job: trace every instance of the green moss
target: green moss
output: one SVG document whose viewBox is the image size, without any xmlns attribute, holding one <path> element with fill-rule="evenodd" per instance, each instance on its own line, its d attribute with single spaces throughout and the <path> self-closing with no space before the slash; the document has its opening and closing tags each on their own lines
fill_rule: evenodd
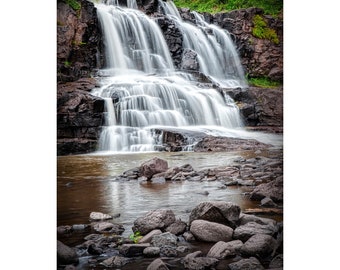
<svg viewBox="0 0 340 270">
<path fill-rule="evenodd" d="M 279 44 L 279 40 L 275 30 L 268 27 L 267 23 L 263 17 L 259 15 L 255 15 L 253 18 L 254 27 L 253 28 L 252 32 L 253 36 L 254 36 L 261 39 L 267 39 L 271 41 L 275 44 Z"/>
<path fill-rule="evenodd" d="M 64 0 L 70 7 L 76 11 L 80 10 L 81 6 L 81 5 L 78 1 L 74 0 Z"/>
<path fill-rule="evenodd" d="M 275 88 L 281 85 L 282 85 L 282 83 L 278 81 L 271 80 L 267 77 L 255 77 L 257 78 L 252 78 L 248 79 L 249 84 L 255 86 L 265 88 Z"/>
<path fill-rule="evenodd" d="M 184 7 L 189 8 L 194 11 L 203 12 L 214 13 L 222 11 L 229 11 L 237 9 L 253 7 L 263 8 L 265 14 L 276 16 L 282 12 L 283 8 L 283 0 L 174 0 L 175 5 L 178 7 Z"/>
<path fill-rule="evenodd" d="M 71 62 L 70 62 L 66 60 L 64 63 L 65 68 L 66 67 L 70 67 L 71 66 Z"/>
</svg>

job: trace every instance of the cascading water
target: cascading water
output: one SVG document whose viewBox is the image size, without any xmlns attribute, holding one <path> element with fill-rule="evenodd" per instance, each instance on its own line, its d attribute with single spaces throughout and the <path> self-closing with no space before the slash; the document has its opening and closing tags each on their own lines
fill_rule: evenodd
<svg viewBox="0 0 340 270">
<path fill-rule="evenodd" d="M 176 7 L 172 1 L 159 1 L 161 11 L 170 18 L 175 21 L 181 30 L 184 38 L 183 43 L 183 47 L 194 51 L 198 54 L 197 59 L 199 63 L 200 71 L 204 74 L 209 76 L 211 80 L 217 83 L 222 87 L 232 88 L 239 87 L 243 88 L 247 86 L 243 69 L 236 50 L 228 32 L 213 24 L 208 24 L 201 15 L 196 12 L 192 12 L 196 25 L 183 21 Z"/>
<path fill-rule="evenodd" d="M 200 88 L 190 81 L 181 76 L 176 75 L 167 45 L 157 24 L 143 13 L 136 9 L 120 7 L 118 1 L 111 1 L 109 5 L 102 3 L 96 3 L 97 11 L 103 32 L 106 51 L 106 69 L 100 70 L 102 86 L 93 90 L 92 94 L 104 98 L 106 105 L 106 121 L 99 140 L 99 151 L 154 151 L 157 142 L 153 133 L 154 128 L 164 128 L 199 129 L 208 132 L 214 130 L 242 128 L 243 124 L 240 117 L 238 108 L 231 99 L 227 97 L 223 98 L 221 94 L 212 88 Z M 232 78 L 223 78 L 231 86 L 242 87 L 244 78 L 239 79 L 239 84 L 233 76 Z M 214 50 L 218 47 L 223 51 L 225 46 L 230 46 L 221 40 L 221 44 L 211 45 Z M 215 37 L 209 43 L 218 43 L 219 39 Z M 134 1 L 128 3 L 127 7 L 135 7 Z M 221 67 L 223 74 L 229 67 Z M 219 65 L 220 59 L 213 66 Z"/>
</svg>

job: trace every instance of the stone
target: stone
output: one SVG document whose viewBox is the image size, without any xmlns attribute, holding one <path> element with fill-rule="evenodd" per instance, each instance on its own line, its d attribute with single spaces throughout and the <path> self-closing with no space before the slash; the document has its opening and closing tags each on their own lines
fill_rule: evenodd
<svg viewBox="0 0 340 270">
<path fill-rule="evenodd" d="M 269 268 L 283 268 L 283 254 L 279 254 L 273 258 L 269 265 Z"/>
<path fill-rule="evenodd" d="M 267 225 L 276 226 L 277 224 L 277 222 L 275 220 L 268 218 L 259 217 L 255 215 L 253 215 L 241 213 L 240 215 L 239 224 L 240 225 L 244 225 L 249 222 L 255 222 L 262 225 Z"/>
<path fill-rule="evenodd" d="M 147 268 L 147 270 L 169 270 L 169 269 L 166 265 L 162 260 L 158 258 L 159 259 L 157 259 L 153 261 L 152 262 Z"/>
<path fill-rule="evenodd" d="M 73 249 L 66 245 L 61 242 L 62 241 L 57 240 L 57 264 L 60 265 L 65 265 L 75 263 L 77 264 L 79 261 L 78 256 L 74 249 Z"/>
<path fill-rule="evenodd" d="M 171 233 L 175 235 L 179 235 L 184 233 L 187 227 L 187 224 L 184 222 L 180 220 L 176 220 L 176 221 L 168 226 L 168 227 L 164 230 Z"/>
<path fill-rule="evenodd" d="M 207 255 L 207 257 L 212 257 L 218 259 L 224 259 L 230 257 L 236 256 L 238 254 L 237 253 L 242 246 L 243 245 L 242 241 L 238 240 L 234 240 L 234 241 L 227 242 L 221 241 L 217 242 L 214 246 L 212 246 Z"/>
<path fill-rule="evenodd" d="M 277 243 L 275 239 L 271 236 L 266 234 L 255 234 L 247 240 L 241 248 L 240 251 L 243 256 L 249 256 L 247 257 L 254 256 L 264 258 L 267 256 L 271 255 L 275 249 L 277 245 Z"/>
<path fill-rule="evenodd" d="M 266 197 L 268 197 L 274 201 L 275 202 L 282 202 L 283 200 L 283 177 L 281 176 L 279 177 L 278 177 L 274 180 L 268 183 L 262 184 L 258 186 L 251 192 L 250 197 L 251 200 L 261 200 Z"/>
<path fill-rule="evenodd" d="M 149 243 L 146 243 L 142 244 L 123 244 L 119 249 L 120 254 L 121 254 L 127 257 L 134 257 L 142 255 L 145 248 L 150 247 L 150 245 Z"/>
<path fill-rule="evenodd" d="M 154 257 L 158 257 L 160 254 L 160 248 L 158 247 L 150 247 L 152 246 L 148 247 L 143 250 L 143 254 L 144 256 L 149 258 Z"/>
<path fill-rule="evenodd" d="M 113 217 L 107 214 L 106 214 L 99 212 L 91 212 L 90 215 L 90 220 L 98 221 L 99 220 L 105 220 L 112 219 Z"/>
<path fill-rule="evenodd" d="M 233 229 L 225 225 L 217 223 L 204 220 L 194 220 L 191 224 L 190 228 L 190 232 L 194 235 L 197 240 L 208 242 L 214 242 L 223 241 L 227 242 L 232 240 L 233 233 Z"/>
<path fill-rule="evenodd" d="M 153 236 L 162 234 L 162 231 L 158 229 L 157 229 L 150 231 L 150 232 L 142 237 L 142 238 L 137 242 L 141 244 L 144 243 L 150 243 L 153 237 Z"/>
<path fill-rule="evenodd" d="M 238 239 L 244 242 L 246 241 L 252 236 L 256 234 L 264 234 L 272 236 L 273 235 L 277 232 L 277 227 L 271 224 L 262 225 L 258 223 L 254 222 L 249 222 L 244 225 L 237 227 L 234 231 L 233 237 L 234 239 Z"/>
<path fill-rule="evenodd" d="M 148 178 L 149 180 L 155 174 L 159 173 L 164 172 L 168 169 L 168 162 L 165 160 L 156 157 L 152 159 L 145 162 L 141 164 L 140 168 L 140 172 L 141 176 L 144 176 Z"/>
<path fill-rule="evenodd" d="M 107 259 L 100 263 L 102 265 L 106 267 L 121 267 L 128 263 L 130 260 L 130 259 L 120 256 L 114 256 Z"/>
<path fill-rule="evenodd" d="M 203 202 L 196 206 L 191 212 L 189 218 L 189 225 L 195 220 L 200 219 L 228 225 L 234 227 L 238 220 L 241 211 L 239 206 L 235 204 L 230 202 L 216 201 L 209 202 Z"/>
<path fill-rule="evenodd" d="M 245 270 L 243 269 L 250 270 L 260 270 L 265 269 L 259 261 L 259 260 L 254 257 L 251 257 L 247 259 L 242 259 L 236 262 L 232 263 L 231 262 L 228 266 L 230 270 Z"/>
<path fill-rule="evenodd" d="M 176 235 L 170 233 L 170 232 L 166 232 L 158 235 L 154 235 L 152 238 L 151 243 L 152 246 L 160 247 L 165 246 L 172 246 L 176 247 L 178 239 L 177 239 Z"/>
<path fill-rule="evenodd" d="M 108 222 L 101 222 L 93 224 L 93 229 L 98 232 L 103 233 L 109 233 L 122 234 L 124 231 L 125 230 L 123 226 L 119 224 L 115 224 Z"/>
<path fill-rule="evenodd" d="M 198 252 L 191 253 L 185 256 L 183 260 L 183 262 L 185 269 L 196 270 L 212 269 L 218 265 L 219 260 L 212 258 L 199 256 L 203 254 L 202 253 L 201 251 L 196 251 Z"/>
<path fill-rule="evenodd" d="M 277 204 L 272 201 L 274 200 L 270 199 L 272 198 L 266 197 L 262 199 L 261 202 L 260 206 L 265 207 L 277 207 Z"/>
<path fill-rule="evenodd" d="M 174 214 L 172 210 L 166 209 L 158 209 L 156 210 L 152 210 L 142 217 L 139 218 L 134 221 L 133 231 L 135 232 L 139 231 L 142 235 L 144 235 L 155 229 L 160 229 L 160 230 L 164 229 L 176 221 L 175 215 Z"/>
</svg>

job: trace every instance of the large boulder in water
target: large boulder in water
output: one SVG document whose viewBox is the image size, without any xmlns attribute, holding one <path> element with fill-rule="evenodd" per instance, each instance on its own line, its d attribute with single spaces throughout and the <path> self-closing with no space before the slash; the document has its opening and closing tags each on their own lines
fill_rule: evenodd
<svg viewBox="0 0 340 270">
<path fill-rule="evenodd" d="M 155 174 L 164 172 L 168 169 L 168 165 L 167 161 L 156 157 L 154 157 L 154 158 L 145 162 L 141 164 L 140 169 L 139 171 L 141 176 L 144 176 L 148 178 L 149 179 Z"/>
<path fill-rule="evenodd" d="M 71 248 L 61 242 L 62 241 L 57 240 L 57 261 L 58 265 L 65 265 L 74 263 L 78 263 L 79 261 L 77 253 Z"/>
</svg>

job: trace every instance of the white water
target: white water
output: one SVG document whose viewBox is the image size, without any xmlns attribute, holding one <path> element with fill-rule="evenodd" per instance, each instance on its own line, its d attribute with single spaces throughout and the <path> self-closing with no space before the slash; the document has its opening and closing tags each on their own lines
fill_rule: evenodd
<svg viewBox="0 0 340 270">
<path fill-rule="evenodd" d="M 168 1 L 166 2 L 160 1 L 161 10 L 170 18 L 175 21 L 178 26 L 181 30 L 184 38 L 183 43 L 183 47 L 194 51 L 198 54 L 197 58 L 201 72 L 208 76 L 222 87 L 232 88 L 239 87 L 243 88 L 248 86 L 245 79 L 244 72 L 236 50 L 228 32 L 213 24 L 209 24 L 205 22 L 203 16 L 196 12 L 192 12 L 195 18 L 196 23 L 195 25 L 183 21 L 176 7 L 172 1 Z"/>
<path fill-rule="evenodd" d="M 106 68 L 100 71 L 101 87 L 93 89 L 92 94 L 103 97 L 106 103 L 106 120 L 99 141 L 98 151 L 130 152 L 143 151 L 154 151 L 156 145 L 160 143 L 154 133 L 154 128 L 171 128 L 200 131 L 213 135 L 237 137 L 248 137 L 244 133 L 242 120 L 238 108 L 229 96 L 223 96 L 214 89 L 197 87 L 197 82 L 193 81 L 189 75 L 178 75 L 174 68 L 167 45 L 157 24 L 143 13 L 136 9 L 117 6 L 118 1 L 109 5 L 101 3 L 96 5 L 99 18 L 103 32 L 106 51 Z M 219 47 L 223 51 L 231 51 L 223 46 L 234 46 L 224 41 L 219 42 L 217 37 L 210 41 L 211 45 L 205 44 L 207 50 L 211 48 Z M 230 86 L 242 87 L 244 78 L 237 80 L 233 78 L 222 78 Z M 229 67 L 220 67 L 220 61 L 212 58 L 214 62 L 206 65 L 216 66 L 216 70 L 221 69 L 224 73 Z M 128 6 L 135 7 L 135 1 L 130 1 Z"/>
</svg>

